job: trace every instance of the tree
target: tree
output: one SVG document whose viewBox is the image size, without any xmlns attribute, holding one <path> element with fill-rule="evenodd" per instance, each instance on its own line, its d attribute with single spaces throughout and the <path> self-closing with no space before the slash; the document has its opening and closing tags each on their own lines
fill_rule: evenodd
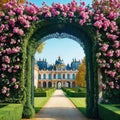
<svg viewBox="0 0 120 120">
<path fill-rule="evenodd" d="M 0 10 L 2 7 L 2 5 L 12 0 L 0 0 Z M 19 3 L 25 3 L 27 1 L 25 0 L 15 0 Z"/>
<path fill-rule="evenodd" d="M 37 51 L 39 53 L 41 53 L 44 47 L 45 43 L 44 41 L 43 43 L 42 43 L 38 46 Z"/>
<path fill-rule="evenodd" d="M 76 76 L 75 82 L 76 86 L 85 87 L 86 87 L 86 79 L 85 81 L 86 69 L 85 58 L 84 58 L 81 63 L 78 69 L 78 72 Z"/>
</svg>

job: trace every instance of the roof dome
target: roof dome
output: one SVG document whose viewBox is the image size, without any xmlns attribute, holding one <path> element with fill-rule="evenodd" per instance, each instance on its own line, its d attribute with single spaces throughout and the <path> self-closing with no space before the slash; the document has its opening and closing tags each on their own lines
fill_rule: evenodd
<svg viewBox="0 0 120 120">
<path fill-rule="evenodd" d="M 63 61 L 60 57 L 59 55 L 58 60 L 56 60 L 55 65 L 61 64 L 65 64 L 64 63 Z"/>
</svg>

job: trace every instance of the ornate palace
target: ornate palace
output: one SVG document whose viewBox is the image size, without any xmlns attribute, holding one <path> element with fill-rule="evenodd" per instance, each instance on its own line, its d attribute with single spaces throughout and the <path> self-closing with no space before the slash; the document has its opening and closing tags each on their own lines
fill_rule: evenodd
<svg viewBox="0 0 120 120">
<path fill-rule="evenodd" d="M 45 87 L 43 88 L 50 87 L 54 87 L 58 88 L 65 87 L 73 87 L 75 86 L 75 82 L 74 81 L 76 77 L 76 75 L 78 71 L 78 66 L 80 65 L 80 61 L 78 61 L 75 59 L 74 58 L 72 62 L 70 63 L 72 64 L 69 64 L 65 65 L 63 60 L 59 57 L 58 58 L 55 62 L 56 63 L 52 65 L 48 64 L 46 59 L 41 60 L 37 61 L 34 69 L 34 74 L 35 78 L 34 76 L 35 86 L 38 87 Z"/>
</svg>

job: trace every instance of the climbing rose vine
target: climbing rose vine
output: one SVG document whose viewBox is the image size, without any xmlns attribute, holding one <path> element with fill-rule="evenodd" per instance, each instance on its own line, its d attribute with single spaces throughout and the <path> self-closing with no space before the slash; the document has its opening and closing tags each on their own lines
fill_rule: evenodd
<svg viewBox="0 0 120 120">
<path fill-rule="evenodd" d="M 64 20 L 70 23 L 77 23 L 81 26 L 85 26 L 90 25 L 94 27 L 96 31 L 95 35 L 96 37 L 96 41 L 99 49 L 98 50 L 96 55 L 97 59 L 97 62 L 103 76 L 102 81 L 103 82 L 102 87 L 105 95 L 106 97 L 109 92 L 109 94 L 113 94 L 115 90 L 120 91 L 120 30 L 116 21 L 120 16 L 119 12 L 120 8 L 120 2 L 117 0 L 104 0 L 106 1 L 100 0 L 101 1 L 95 0 L 91 7 L 85 6 L 85 2 L 80 2 L 79 6 L 75 0 L 71 1 L 73 2 L 66 4 L 68 5 L 58 3 L 54 3 L 50 6 L 49 6 L 44 3 L 43 3 L 42 7 L 38 7 L 35 5 L 31 3 L 21 4 L 18 5 L 16 1 L 12 1 L 4 5 L 4 10 L 0 12 L 0 68 L 0 96 L 2 96 L 2 98 L 11 97 L 15 97 L 19 95 L 20 81 L 21 75 L 20 73 L 22 69 L 21 66 L 22 55 L 22 51 L 21 49 L 23 41 L 31 26 L 41 20 L 57 18 L 63 20 Z"/>
</svg>

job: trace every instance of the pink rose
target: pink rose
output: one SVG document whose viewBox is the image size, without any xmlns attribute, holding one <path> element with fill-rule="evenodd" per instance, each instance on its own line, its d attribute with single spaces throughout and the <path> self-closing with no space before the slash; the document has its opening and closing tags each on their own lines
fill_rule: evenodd
<svg viewBox="0 0 120 120">
<path fill-rule="evenodd" d="M 101 86 L 104 91 L 106 88 L 106 84 L 102 84 Z"/>
<path fill-rule="evenodd" d="M 9 22 L 11 25 L 15 25 L 15 18 L 14 20 L 13 18 L 9 20 Z"/>
<path fill-rule="evenodd" d="M 113 50 L 109 50 L 107 53 L 108 58 L 109 57 L 112 57 L 114 52 Z"/>
<path fill-rule="evenodd" d="M 3 62 L 10 63 L 10 57 L 8 56 L 3 56 L 2 59 Z"/>
<path fill-rule="evenodd" d="M 15 84 L 14 88 L 17 89 L 19 88 L 18 84 Z"/>
<path fill-rule="evenodd" d="M 6 96 L 9 97 L 10 95 L 11 94 L 7 93 Z"/>
<path fill-rule="evenodd" d="M 12 82 L 16 82 L 16 78 L 12 78 Z"/>
<path fill-rule="evenodd" d="M 118 85 L 117 84 L 116 89 L 120 89 L 120 86 Z"/>
<path fill-rule="evenodd" d="M 108 44 L 103 44 L 103 47 L 102 45 L 101 49 L 103 52 L 107 51 L 107 50 L 109 46 Z"/>
<path fill-rule="evenodd" d="M 120 46 L 120 42 L 118 41 L 114 41 L 114 47 L 117 48 Z"/>
<path fill-rule="evenodd" d="M 120 50 L 119 49 L 115 51 L 116 58 L 117 57 L 119 57 L 120 55 Z"/>
<path fill-rule="evenodd" d="M 74 17 L 74 12 L 71 12 L 67 15 L 70 17 Z"/>
</svg>

